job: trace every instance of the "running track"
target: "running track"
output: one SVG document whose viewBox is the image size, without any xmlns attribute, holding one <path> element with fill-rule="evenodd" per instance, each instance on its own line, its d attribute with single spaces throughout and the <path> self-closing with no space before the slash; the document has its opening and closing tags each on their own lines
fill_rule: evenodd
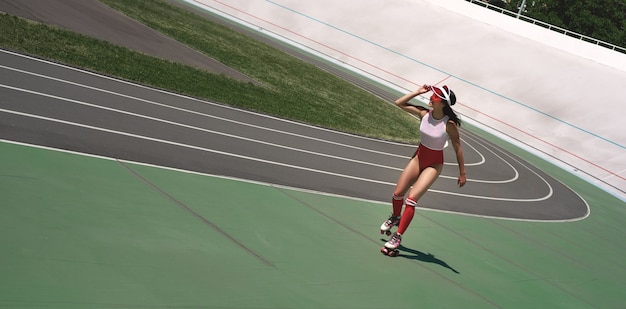
<svg viewBox="0 0 626 309">
<path fill-rule="evenodd" d="M 0 109 L 1 139 L 216 175 L 232 177 L 382 202 L 388 202 L 396 179 L 415 147 L 343 134 L 230 108 L 217 104 L 151 89 L 2 50 L 0 54 Z M 456 163 L 447 161 L 441 177 L 420 204 L 422 208 L 485 216 L 532 220 L 577 220 L 589 215 L 588 205 L 574 192 L 548 175 L 467 130 L 463 130 L 463 144 L 468 174 L 468 185 L 460 189 L 456 185 Z M 455 160 L 449 146 L 446 150 L 446 158 Z"/>
</svg>

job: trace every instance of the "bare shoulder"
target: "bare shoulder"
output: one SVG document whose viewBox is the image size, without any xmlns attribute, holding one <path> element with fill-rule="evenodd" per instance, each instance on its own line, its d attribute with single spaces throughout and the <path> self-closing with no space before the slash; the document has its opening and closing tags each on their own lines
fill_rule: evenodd
<svg viewBox="0 0 626 309">
<path fill-rule="evenodd" d="M 459 131 L 458 133 L 458 128 L 457 124 L 453 121 L 452 120 L 448 120 L 446 126 L 446 130 L 449 135 L 457 135 L 458 137 Z"/>
</svg>

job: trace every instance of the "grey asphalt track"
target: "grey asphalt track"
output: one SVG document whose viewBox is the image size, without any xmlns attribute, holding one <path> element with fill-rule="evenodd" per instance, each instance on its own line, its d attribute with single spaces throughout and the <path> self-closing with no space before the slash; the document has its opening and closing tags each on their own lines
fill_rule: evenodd
<svg viewBox="0 0 626 309">
<path fill-rule="evenodd" d="M 234 177 L 384 202 L 388 201 L 394 182 L 415 147 L 362 138 L 279 120 L 136 86 L 3 52 L 3 80 L 2 123 L 10 124 L 11 130 L 4 130 L 1 138 L 181 169 Z M 455 185 L 455 162 L 448 162 L 442 177 L 422 201 L 420 207 L 479 215 L 535 220 L 569 220 L 583 218 L 588 214 L 587 204 L 568 188 L 541 171 L 521 161 L 469 131 L 463 130 L 465 155 L 471 184 L 460 190 Z M 45 12 L 46 16 L 39 21 L 72 19 L 61 14 L 74 10 L 59 10 L 53 1 L 14 2 L 12 13 L 26 17 L 41 16 L 34 11 Z M 78 29 L 101 29 L 100 37 L 117 37 L 116 42 L 137 42 L 137 36 L 121 36 L 118 28 L 84 26 L 74 22 L 64 25 Z M 79 15 L 120 16 L 95 1 L 99 9 L 84 4 L 73 7 L 81 10 Z M 180 44 L 163 44 L 172 48 L 165 54 L 185 54 Z M 369 88 L 382 97 L 389 97 L 390 93 L 374 88 Z M 149 45 L 156 36 L 146 35 L 146 41 L 140 45 Z M 146 30 L 144 26 L 138 26 L 131 34 Z M 445 157 L 455 158 L 448 147 Z M 86 21 L 103 19 L 94 17 L 80 19 Z M 132 27 L 136 23 L 125 22 L 126 27 Z M 48 108 L 41 109 L 42 100 Z"/>
<path fill-rule="evenodd" d="M 147 88 L 2 51 L 0 87 L 3 92 L 1 121 L 3 128 L 0 138 L 109 157 L 211 174 L 228 176 L 384 202 L 388 200 L 395 181 L 416 147 L 344 134 L 260 115 Z M 582 218 L 589 213 L 586 204 L 573 192 L 543 172 L 527 164 L 466 130 L 464 134 L 464 146 L 470 185 L 460 189 L 456 187 L 456 167 L 454 162 L 447 162 L 442 178 L 432 187 L 433 193 L 423 199 L 422 207 L 481 215 L 538 220 L 564 220 Z M 455 158 L 449 146 L 445 157 Z"/>
</svg>

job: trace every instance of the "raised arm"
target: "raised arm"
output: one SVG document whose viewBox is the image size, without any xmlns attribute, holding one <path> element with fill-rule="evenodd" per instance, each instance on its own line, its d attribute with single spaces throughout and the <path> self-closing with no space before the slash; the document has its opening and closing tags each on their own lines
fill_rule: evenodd
<svg viewBox="0 0 626 309">
<path fill-rule="evenodd" d="M 409 101 L 419 95 L 430 91 L 430 86 L 424 85 L 416 90 L 403 96 L 395 101 L 395 104 L 404 110 L 412 114 L 416 115 L 421 119 L 429 111 L 425 107 L 409 104 Z"/>
</svg>

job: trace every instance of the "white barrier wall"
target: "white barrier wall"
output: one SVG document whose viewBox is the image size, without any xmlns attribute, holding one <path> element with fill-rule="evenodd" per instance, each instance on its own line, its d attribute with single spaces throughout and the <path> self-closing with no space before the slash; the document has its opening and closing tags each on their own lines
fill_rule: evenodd
<svg viewBox="0 0 626 309">
<path fill-rule="evenodd" d="M 626 105 L 622 90 L 626 85 L 626 55 L 563 35 L 483 8 L 462 0 L 399 0 L 389 1 L 371 0 L 349 1 L 321 0 L 311 1 L 289 0 L 185 0 L 191 3 L 247 25 L 295 45 L 315 51 L 358 71 L 373 75 L 405 91 L 425 83 L 449 85 L 457 94 L 459 101 L 455 108 L 467 121 L 484 125 L 545 154 L 571 171 L 625 199 L 626 189 L 626 130 L 622 126 Z"/>
</svg>

